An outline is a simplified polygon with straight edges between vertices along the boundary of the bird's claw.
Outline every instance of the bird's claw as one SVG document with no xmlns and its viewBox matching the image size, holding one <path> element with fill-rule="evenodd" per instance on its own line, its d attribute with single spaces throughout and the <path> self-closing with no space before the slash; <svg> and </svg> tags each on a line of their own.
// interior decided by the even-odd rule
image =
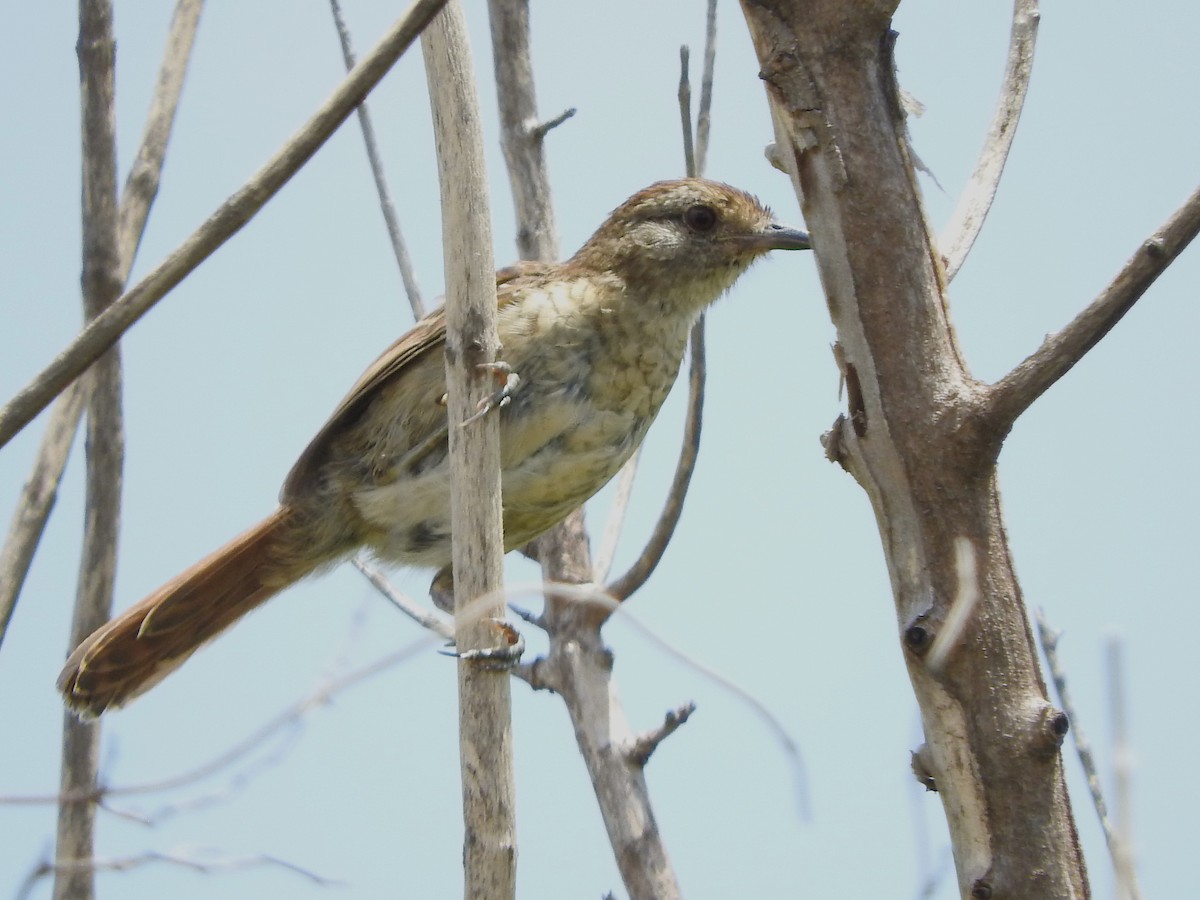
<svg viewBox="0 0 1200 900">
<path fill-rule="evenodd" d="M 513 395 L 521 383 L 520 376 L 506 363 L 502 361 L 498 361 L 491 363 L 480 363 L 477 368 L 490 371 L 494 373 L 501 386 L 496 391 L 479 401 L 477 412 L 463 421 L 462 425 L 465 426 L 476 420 L 481 418 L 494 409 L 503 408 L 509 404 Z"/>
<path fill-rule="evenodd" d="M 438 651 L 443 655 L 473 662 L 486 670 L 507 671 L 517 665 L 525 649 L 525 642 L 522 634 L 502 619 L 493 618 L 488 620 L 501 635 L 502 641 L 500 646 L 462 651 L 451 649 Z M 447 646 L 453 648 L 455 642 L 449 642 Z"/>
</svg>

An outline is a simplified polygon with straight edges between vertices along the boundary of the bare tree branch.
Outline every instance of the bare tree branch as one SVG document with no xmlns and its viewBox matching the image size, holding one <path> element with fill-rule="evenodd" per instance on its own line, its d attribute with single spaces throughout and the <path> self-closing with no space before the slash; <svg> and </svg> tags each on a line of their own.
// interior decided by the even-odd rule
<svg viewBox="0 0 1200 900">
<path fill-rule="evenodd" d="M 849 408 L 829 446 L 839 462 L 856 478 L 872 504 L 887 559 L 904 659 L 921 712 L 926 742 L 921 763 L 939 792 L 955 852 L 959 895 L 985 898 L 1016 890 L 1029 900 L 1090 896 L 1083 853 L 1067 793 L 1060 750 L 1063 718 L 1047 699 L 1003 523 L 994 469 L 996 439 L 978 420 L 982 389 L 971 375 L 949 321 L 945 279 L 922 207 L 917 175 L 905 141 L 903 102 L 895 78 L 893 1 L 848 4 L 835 0 L 741 0 L 775 123 L 777 157 L 786 164 L 814 237 L 816 260 L 844 362 Z M 980 595 L 972 617 L 940 672 L 924 659 L 960 591 L 954 539 L 962 536 L 973 544 Z"/>
<path fill-rule="evenodd" d="M 492 603 L 480 614 L 467 615 L 474 599 L 496 594 L 502 585 L 503 529 L 501 516 L 499 422 L 495 415 L 476 416 L 476 398 L 489 394 L 486 367 L 496 362 L 499 346 L 489 203 L 476 84 L 461 3 L 452 0 L 423 34 L 422 44 L 433 114 L 441 192 L 446 283 L 446 366 L 451 492 L 451 514 L 456 641 L 461 655 L 488 651 L 497 645 L 491 619 L 505 617 L 503 602 Z M 464 843 L 465 897 L 501 900 L 515 895 L 516 845 L 510 678 L 465 657 L 458 664 L 460 750 L 465 833 Z"/>
<path fill-rule="evenodd" d="M 1105 290 L 1067 326 L 1044 341 L 1041 347 L 993 386 L 988 393 L 985 416 L 988 431 L 1002 438 L 1021 414 L 1039 397 L 1072 368 L 1127 312 L 1200 231 L 1200 188 L 1197 188 L 1178 211 L 1141 245 Z"/>
<path fill-rule="evenodd" d="M 1105 655 L 1112 724 L 1112 752 L 1113 764 L 1115 847 L 1111 847 L 1117 886 L 1117 900 L 1141 900 L 1141 893 L 1136 874 L 1132 820 L 1132 792 L 1131 783 L 1132 755 L 1128 735 L 1125 696 L 1125 680 L 1123 670 L 1120 638 L 1114 635 L 1106 640 Z"/>
<path fill-rule="evenodd" d="M 1121 865 L 1124 854 L 1122 842 L 1109 816 L 1091 744 L 1081 726 L 1081 722 L 1071 696 L 1066 675 L 1057 653 L 1057 646 L 1062 632 L 1052 628 L 1040 608 L 1036 613 L 1039 637 L 1059 702 L 1069 724 L 1077 754 L 1087 782 L 1093 805 L 1100 823 L 1114 868 L 1120 881 L 1124 874 Z M 1141 900 L 1141 890 L 1130 867 L 1128 882 L 1121 885 L 1128 891 L 1130 900 Z"/>
<path fill-rule="evenodd" d="M 365 100 L 356 108 L 371 171 L 376 187 L 384 220 L 408 300 L 415 318 L 420 320 L 425 314 L 424 304 L 388 185 L 369 109 L 368 104 Z M 338 0 L 330 0 L 332 14 L 341 45 L 344 60 L 347 70 L 352 71 L 356 63 L 349 32 Z"/>
<path fill-rule="evenodd" d="M 203 0 L 178 0 L 143 137 L 122 196 L 119 216 L 120 282 L 126 283 L 157 189 L 172 124 L 182 88 Z M 53 506 L 82 412 L 86 387 L 78 383 L 60 397 L 49 420 L 34 466 L 20 497 L 0 559 L 0 641 L 1 645 L 21 588 Z"/>
<path fill-rule="evenodd" d="M 57 496 L 57 492 L 83 411 L 88 392 L 85 382 L 76 382 L 62 394 L 52 410 L 31 472 L 22 489 L 3 548 L 0 552 L 0 646 L 2 644 L 18 598 Z"/>
<path fill-rule="evenodd" d="M 1037 0 L 1014 0 L 1013 17 L 1007 65 L 996 110 L 975 168 L 954 212 L 939 238 L 947 280 L 954 278 L 978 236 L 994 199 L 1016 132 L 1031 77 L 1040 12 Z"/>
<path fill-rule="evenodd" d="M 46 368 L 0 410 L 0 448 L 10 440 L 174 286 L 252 218 L 336 130 L 403 53 L 447 0 L 416 0 L 303 127 L 268 162 L 208 218 L 204 224 L 141 281 L 90 323 Z"/>
<path fill-rule="evenodd" d="M 81 87 L 83 272 L 81 278 L 85 317 L 94 321 L 120 292 L 115 123 L 115 48 L 111 0 L 80 0 L 77 52 Z M 77 594 L 68 647 L 73 647 L 109 618 L 115 573 L 124 454 L 120 355 L 115 346 L 97 361 L 88 380 L 87 476 L 84 539 Z M 95 786 L 98 766 L 99 727 L 65 712 L 60 787 L 65 798 Z M 65 801 L 59 805 L 55 854 L 56 865 L 90 859 L 93 854 L 95 810 L 91 803 Z M 94 875 L 89 865 L 57 869 L 53 894 L 56 900 L 86 900 L 94 895 Z"/>
<path fill-rule="evenodd" d="M 693 328 L 690 341 L 689 396 L 681 450 L 668 495 L 654 529 L 638 558 L 623 575 L 607 585 L 606 591 L 620 601 L 626 600 L 644 584 L 660 562 L 672 537 L 681 515 L 688 488 L 698 457 L 705 389 L 706 357 L 702 318 Z"/>
<path fill-rule="evenodd" d="M 660 744 L 681 727 L 696 710 L 696 704 L 689 702 L 667 713 L 660 725 L 638 736 L 629 750 L 627 754 L 631 762 L 640 767 L 644 767 Z"/>
<path fill-rule="evenodd" d="M 680 79 L 677 94 L 677 98 L 681 117 L 683 148 L 685 163 L 685 172 L 692 178 L 700 171 L 697 165 L 694 134 L 691 112 L 691 91 L 689 73 L 689 65 L 690 51 L 688 45 L 682 45 L 680 49 Z"/>
<path fill-rule="evenodd" d="M 339 886 L 345 882 L 323 876 L 313 871 L 270 854 L 257 854 L 245 856 L 232 856 L 196 848 L 184 848 L 173 851 L 149 851 L 135 856 L 106 858 L 92 858 L 69 861 L 40 863 L 29 875 L 18 891 L 16 900 L 24 900 L 32 895 L 32 890 L 42 878 L 52 874 L 61 876 L 84 870 L 93 871 L 124 872 L 153 863 L 164 863 L 191 869 L 200 873 L 208 874 L 268 866 L 281 868 L 299 875 L 320 886 Z"/>
<path fill-rule="evenodd" d="M 696 130 L 696 159 L 695 174 L 703 174 L 706 170 L 707 155 L 711 122 L 712 93 L 715 73 L 717 0 L 707 0 L 705 50 L 702 73 L 701 90 Z"/>
<path fill-rule="evenodd" d="M 352 565 L 398 610 L 424 628 L 448 640 L 454 640 L 454 627 L 437 614 L 425 609 L 408 597 L 396 591 L 383 574 L 360 555 L 351 560 Z"/>
<path fill-rule="evenodd" d="M 518 250 L 521 259 L 554 261 L 559 258 L 558 234 L 545 163 L 544 138 L 549 129 L 574 114 L 573 108 L 546 123 L 538 122 L 530 49 L 528 0 L 489 0 L 489 13 L 493 50 L 493 59 L 502 132 L 502 142 L 516 213 Z"/>
<path fill-rule="evenodd" d="M 119 234 L 121 258 L 120 274 L 122 285 L 126 282 L 143 235 L 150 210 L 157 193 L 171 132 L 182 91 L 204 0 L 177 0 L 157 78 L 156 87 L 147 116 L 141 143 L 127 177 L 121 198 Z"/>
<path fill-rule="evenodd" d="M 706 379 L 705 318 L 702 314 L 690 334 L 689 395 L 681 451 L 668 495 L 654 529 L 638 558 L 625 574 L 607 586 L 607 592 L 619 600 L 625 600 L 643 585 L 661 560 L 678 524 L 699 453 Z M 690 90 L 687 47 L 681 48 L 681 80 L 678 94 L 684 143 L 685 164 L 690 177 L 703 174 L 700 163 L 707 155 L 707 131 L 712 93 L 713 67 L 715 63 L 715 9 L 710 1 L 707 42 L 699 118 L 705 125 L 705 132 L 693 143 L 691 131 Z M 625 510 L 621 505 L 622 495 L 618 495 L 609 522 L 623 521 Z M 639 456 L 635 455 L 626 465 L 626 469 L 636 467 Z M 624 503 L 628 502 L 628 494 L 624 494 Z"/>
</svg>

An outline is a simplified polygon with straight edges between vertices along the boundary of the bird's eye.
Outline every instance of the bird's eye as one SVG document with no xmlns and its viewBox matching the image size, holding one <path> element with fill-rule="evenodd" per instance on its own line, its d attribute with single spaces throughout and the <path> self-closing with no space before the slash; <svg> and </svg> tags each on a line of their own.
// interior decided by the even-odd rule
<svg viewBox="0 0 1200 900">
<path fill-rule="evenodd" d="M 686 226 L 693 231 L 701 234 L 710 232 L 716 227 L 718 220 L 717 212 L 711 207 L 700 203 L 688 208 L 683 215 L 683 220 Z"/>
</svg>

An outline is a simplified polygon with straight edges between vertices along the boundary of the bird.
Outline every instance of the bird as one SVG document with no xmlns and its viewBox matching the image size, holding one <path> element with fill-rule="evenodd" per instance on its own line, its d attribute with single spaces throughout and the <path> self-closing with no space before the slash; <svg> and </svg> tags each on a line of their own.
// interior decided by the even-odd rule
<svg viewBox="0 0 1200 900">
<path fill-rule="evenodd" d="M 677 377 L 692 324 L 756 261 L 772 250 L 810 249 L 809 234 L 783 225 L 752 195 L 720 182 L 690 178 L 654 183 L 623 202 L 571 258 L 561 263 L 523 262 L 497 272 L 498 333 L 504 365 L 519 377 L 519 386 L 488 414 L 499 416 L 503 533 L 506 552 L 523 546 L 561 521 L 607 483 L 639 446 Z M 387 563 L 447 570 L 451 560 L 450 483 L 444 358 L 445 316 L 440 309 L 424 317 L 368 367 L 288 473 L 275 511 L 96 630 L 70 654 L 57 683 L 67 706 L 86 719 L 123 705 L 159 682 L 203 645 L 281 590 L 364 549 Z"/>
</svg>

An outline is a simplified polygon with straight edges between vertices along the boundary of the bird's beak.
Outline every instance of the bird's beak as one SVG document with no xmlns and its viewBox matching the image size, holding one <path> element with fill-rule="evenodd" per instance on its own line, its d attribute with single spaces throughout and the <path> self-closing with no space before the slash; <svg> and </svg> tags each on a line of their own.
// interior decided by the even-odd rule
<svg viewBox="0 0 1200 900">
<path fill-rule="evenodd" d="M 738 236 L 734 239 L 743 249 L 762 252 L 773 250 L 799 250 L 812 249 L 808 233 L 776 223 L 772 223 L 760 232 Z"/>
</svg>

